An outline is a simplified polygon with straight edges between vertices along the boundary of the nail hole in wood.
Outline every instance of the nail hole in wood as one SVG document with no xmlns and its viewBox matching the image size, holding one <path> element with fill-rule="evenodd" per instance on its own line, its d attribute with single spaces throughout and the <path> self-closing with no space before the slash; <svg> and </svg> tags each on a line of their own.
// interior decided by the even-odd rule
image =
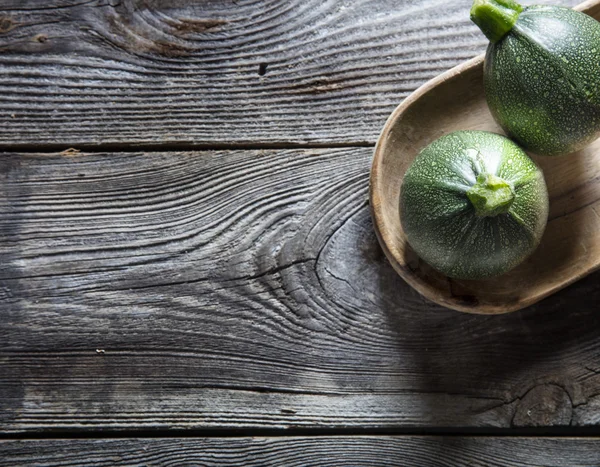
<svg viewBox="0 0 600 467">
<path fill-rule="evenodd" d="M 258 74 L 261 76 L 263 76 L 266 74 L 267 68 L 267 64 L 265 63 L 260 63 L 259 66 L 258 70 Z"/>
</svg>

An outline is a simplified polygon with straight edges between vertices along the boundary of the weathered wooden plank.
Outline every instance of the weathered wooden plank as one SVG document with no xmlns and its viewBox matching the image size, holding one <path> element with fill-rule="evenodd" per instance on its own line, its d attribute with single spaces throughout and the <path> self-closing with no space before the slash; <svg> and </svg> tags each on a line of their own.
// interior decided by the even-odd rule
<svg viewBox="0 0 600 467">
<path fill-rule="evenodd" d="M 469 19 L 470 0 L 445 1 L 437 0 L 290 0 L 285 2 L 268 0 L 229 0 L 205 2 L 141 0 L 1 0 L 0 11 L 0 145 L 10 146 L 43 144 L 61 146 L 112 144 L 193 145 L 292 143 L 301 144 L 374 143 L 388 115 L 403 98 L 427 80 L 484 50 L 486 40 Z M 575 5 L 577 0 L 549 0 L 544 3 Z"/>
<path fill-rule="evenodd" d="M 468 315 L 446 310 L 425 301 L 400 279 L 385 260 L 375 238 L 366 203 L 370 148 L 186 153 L 0 154 L 0 426 L 7 432 L 38 430 L 171 428 L 426 427 L 593 425 L 598 423 L 600 402 L 598 273 L 523 312 L 494 317 Z"/>
<path fill-rule="evenodd" d="M 599 440 L 592 438 L 507 438 L 443 437 L 342 436 L 338 437 L 238 438 L 111 439 L 39 440 L 0 441 L 0 466 L 60 466 L 93 465 L 97 467 L 182 465 L 263 467 L 352 466 L 463 467 L 510 467 L 591 467 L 600 464 Z"/>
</svg>

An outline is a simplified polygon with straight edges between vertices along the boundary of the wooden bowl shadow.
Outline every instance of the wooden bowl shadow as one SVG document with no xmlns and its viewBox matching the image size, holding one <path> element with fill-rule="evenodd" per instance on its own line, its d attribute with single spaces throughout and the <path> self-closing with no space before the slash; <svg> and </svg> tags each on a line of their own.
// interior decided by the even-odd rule
<svg viewBox="0 0 600 467">
<path fill-rule="evenodd" d="M 493 426 L 507 428 L 513 425 L 513 418 L 528 408 L 524 396 L 534 389 L 550 397 L 560 388 L 576 406 L 597 393 L 596 389 L 581 382 L 597 373 L 600 363 L 597 353 L 593 351 L 600 327 L 600 315 L 595 305 L 600 298 L 599 271 L 520 312 L 493 316 L 459 313 L 443 309 L 435 303 L 417 300 L 402 279 L 392 274 L 388 263 L 379 267 L 377 303 L 390 328 L 396 330 L 395 346 L 402 371 L 398 371 L 398 390 L 406 391 L 409 383 L 411 391 L 419 393 L 417 405 L 422 426 L 445 426 L 448 422 L 453 427 Z M 452 402 L 439 394 L 454 394 Z M 525 422 L 535 424 L 535 416 Z M 527 426 L 517 420 L 515 426 Z M 544 412 L 554 421 L 552 414 Z"/>
</svg>

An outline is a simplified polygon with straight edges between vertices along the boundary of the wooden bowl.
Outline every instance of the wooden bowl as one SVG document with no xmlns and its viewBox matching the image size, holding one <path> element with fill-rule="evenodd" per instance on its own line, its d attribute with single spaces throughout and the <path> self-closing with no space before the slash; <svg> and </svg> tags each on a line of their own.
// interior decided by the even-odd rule
<svg viewBox="0 0 600 467">
<path fill-rule="evenodd" d="M 560 157 L 531 156 L 543 169 L 550 196 L 550 213 L 547 227 L 539 247 L 524 263 L 508 273 L 492 279 L 473 281 L 451 279 L 434 270 L 416 255 L 407 242 L 400 223 L 399 210 L 399 193 L 404 174 L 418 153 L 432 141 L 455 130 L 484 130 L 503 133 L 490 114 L 485 100 L 483 86 L 483 56 L 479 56 L 439 76 L 421 87 L 396 108 L 387 121 L 376 145 L 370 180 L 370 203 L 376 234 L 387 257 L 396 271 L 413 287 L 425 297 L 448 308 L 473 313 L 496 314 L 514 311 L 530 305 L 576 281 L 599 268 L 600 262 L 600 139 L 582 151 Z M 595 0 L 578 5 L 577 9 L 600 19 L 600 1 Z"/>
</svg>

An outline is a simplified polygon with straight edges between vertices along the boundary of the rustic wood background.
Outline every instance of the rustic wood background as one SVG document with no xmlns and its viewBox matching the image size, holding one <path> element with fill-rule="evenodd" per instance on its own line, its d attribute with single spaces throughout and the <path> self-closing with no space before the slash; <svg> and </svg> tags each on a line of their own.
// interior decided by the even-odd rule
<svg viewBox="0 0 600 467">
<path fill-rule="evenodd" d="M 443 466 L 448 467 L 503 467 L 511 465 L 522 467 L 538 467 L 542 465 L 557 467 L 589 467 L 598 464 L 597 444 L 589 439 L 521 438 L 423 437 L 408 436 L 402 437 L 379 436 L 360 437 L 348 437 L 293 438 L 281 437 L 264 438 L 142 439 L 71 440 L 67 442 L 54 440 L 23 440 L 2 444 L 5 465 L 42 465 L 52 467 L 66 467 L 91 464 L 101 467 L 176 465 L 190 465 L 234 467 L 304 467 L 308 466 L 321 467 L 330 466 L 353 467 L 357 465 L 389 467 L 404 465 L 415 467 Z"/>
<path fill-rule="evenodd" d="M 443 309 L 421 298 L 393 272 L 376 242 L 368 210 L 368 176 L 374 143 L 388 115 L 401 100 L 429 78 L 485 50 L 485 39 L 467 17 L 471 1 L 411 0 L 0 0 L 0 392 L 0 465 L 104 465 L 395 465 L 599 465 L 600 453 L 593 438 L 572 437 L 596 435 L 600 416 L 600 272 L 528 309 L 504 316 L 474 316 Z M 527 432 L 529 438 L 495 437 Z M 543 2 L 573 6 L 575 1 Z"/>
</svg>

